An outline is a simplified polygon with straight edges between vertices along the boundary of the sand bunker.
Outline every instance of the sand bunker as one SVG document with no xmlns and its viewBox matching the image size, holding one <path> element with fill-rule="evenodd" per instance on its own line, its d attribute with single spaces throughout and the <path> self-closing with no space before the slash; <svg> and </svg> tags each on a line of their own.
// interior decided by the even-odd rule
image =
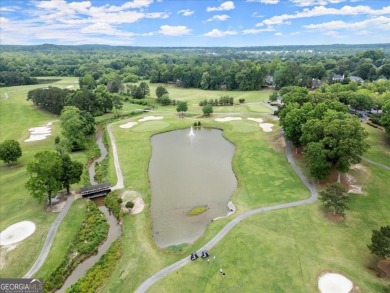
<svg viewBox="0 0 390 293">
<path fill-rule="evenodd" d="M 263 119 L 261 118 L 247 118 L 247 120 L 255 121 L 255 122 L 259 123 L 259 124 L 263 122 Z"/>
<path fill-rule="evenodd" d="M 133 127 L 133 126 L 138 124 L 138 122 L 128 122 L 128 123 L 120 125 L 119 127 L 125 129 L 127 129 Z"/>
<path fill-rule="evenodd" d="M 122 210 L 125 212 L 132 214 L 137 214 L 143 211 L 145 205 L 142 198 L 141 194 L 135 191 L 126 190 L 120 196 L 123 201 L 121 205 L 122 205 Z M 134 207 L 129 211 L 125 206 L 128 201 L 132 201 L 134 203 Z"/>
<path fill-rule="evenodd" d="M 240 117 L 226 117 L 222 118 L 216 118 L 215 121 L 222 122 L 237 121 L 242 120 L 242 118 Z"/>
<path fill-rule="evenodd" d="M 137 214 L 143 211 L 145 205 L 141 197 L 136 197 L 138 198 L 135 198 L 131 201 L 134 203 L 134 207 L 131 209 L 130 213 L 133 214 Z"/>
<path fill-rule="evenodd" d="M 153 120 L 159 120 L 163 119 L 163 116 L 145 116 L 147 117 L 142 117 L 144 118 L 137 120 L 140 122 L 148 121 Z"/>
<path fill-rule="evenodd" d="M 265 132 L 271 132 L 272 130 L 272 128 L 274 125 L 270 123 L 260 123 L 259 125 L 263 130 Z"/>
<path fill-rule="evenodd" d="M 249 120 L 257 122 L 264 132 L 271 132 L 274 125 L 270 123 L 263 123 L 263 119 L 261 118 L 246 118 Z"/>
<path fill-rule="evenodd" d="M 48 122 L 46 126 L 40 127 L 34 127 L 29 129 L 30 136 L 29 138 L 25 140 L 25 142 L 29 142 L 43 140 L 47 138 L 47 137 L 51 135 L 51 125 L 54 123 L 52 122 Z"/>
<path fill-rule="evenodd" d="M 318 281 L 318 286 L 321 293 L 349 293 L 353 288 L 353 283 L 348 279 L 342 275 L 341 274 L 333 273 L 326 273 L 322 275 L 321 275 Z"/>
<path fill-rule="evenodd" d="M 16 223 L 8 227 L 0 233 L 0 246 L 4 246 L 16 243 L 21 241 L 25 239 L 34 233 L 35 229 L 36 228 L 34 223 L 30 221 L 23 221 Z"/>
</svg>

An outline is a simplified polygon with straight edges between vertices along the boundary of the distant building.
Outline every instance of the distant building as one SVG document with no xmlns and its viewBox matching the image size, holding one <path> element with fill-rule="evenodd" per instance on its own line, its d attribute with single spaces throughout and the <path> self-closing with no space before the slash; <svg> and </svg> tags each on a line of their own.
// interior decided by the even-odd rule
<svg viewBox="0 0 390 293">
<path fill-rule="evenodd" d="M 272 85 L 274 85 L 274 79 L 272 75 L 267 75 L 264 80 L 266 85 L 274 86 Z"/>
<path fill-rule="evenodd" d="M 357 76 L 349 76 L 348 78 L 353 82 L 360 83 L 358 84 L 363 84 L 364 82 L 365 81 L 361 78 Z"/>
<path fill-rule="evenodd" d="M 332 81 L 336 82 L 340 82 L 344 80 L 344 75 L 334 74 L 332 76 Z"/>
</svg>

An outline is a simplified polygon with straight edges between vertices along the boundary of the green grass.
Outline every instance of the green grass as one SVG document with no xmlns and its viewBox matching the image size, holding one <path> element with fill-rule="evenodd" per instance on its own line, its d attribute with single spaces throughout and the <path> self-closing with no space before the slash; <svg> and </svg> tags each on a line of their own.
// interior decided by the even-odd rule
<svg viewBox="0 0 390 293">
<path fill-rule="evenodd" d="M 370 146 L 369 150 L 363 155 L 365 157 L 371 160 L 385 165 L 390 166 L 390 138 L 387 136 L 385 131 L 378 129 L 372 127 L 366 124 L 363 124 L 369 135 L 367 142 Z"/>
<path fill-rule="evenodd" d="M 284 149 L 278 144 L 280 128 L 276 125 L 272 133 L 264 133 L 255 122 L 245 120 L 246 116 L 267 118 L 262 113 L 272 111 L 259 104 L 248 104 L 267 100 L 271 91 L 235 92 L 186 89 L 168 86 L 171 99 L 188 101 L 189 108 L 187 118 L 179 119 L 174 106 L 158 106 L 153 113 L 135 116 L 114 124 L 112 128 L 115 136 L 126 189 L 140 192 L 145 202 L 145 209 L 141 214 L 124 216 L 122 237 L 123 253 L 116 268 L 101 291 L 108 292 L 131 292 L 150 276 L 166 266 L 197 250 L 206 243 L 235 216 L 249 209 L 279 203 L 294 201 L 308 197 L 309 192 L 287 162 Z M 389 172 L 367 164 L 371 174 L 365 186 L 366 196 L 353 196 L 350 209 L 344 222 L 334 223 L 325 218 L 319 203 L 261 214 L 248 218 L 234 228 L 210 253 L 217 256 L 216 262 L 199 259 L 173 273 L 154 285 L 151 292 L 183 292 L 315 292 L 317 279 L 321 272 L 329 270 L 340 272 L 353 280 L 363 292 L 384 292 L 385 281 L 377 278 L 367 267 L 375 265 L 376 259 L 370 255 L 366 246 L 369 242 L 371 231 L 390 222 L 388 178 Z M 224 136 L 236 146 L 232 165 L 238 180 L 238 186 L 232 198 L 238 209 L 234 216 L 209 223 L 204 234 L 194 244 L 184 244 L 164 249 L 158 248 L 153 240 L 151 230 L 149 177 L 147 172 L 151 152 L 150 137 L 155 134 L 176 129 L 191 127 L 195 121 L 201 121 L 203 126 L 222 128 Z M 34 262 L 45 239 L 48 228 L 56 215 L 49 214 L 27 194 L 23 187 L 26 179 L 25 165 L 38 150 L 52 148 L 55 134 L 45 141 L 28 144 L 23 143 L 28 128 L 46 123 L 53 120 L 53 116 L 35 109 L 24 97 L 33 86 L 0 89 L 1 98 L 8 89 L 11 98 L 0 102 L 0 134 L 6 133 L 5 139 L 13 138 L 21 142 L 24 154 L 19 163 L 9 168 L 1 164 L 0 192 L 0 204 L 1 229 L 17 221 L 31 219 L 37 224 L 38 230 L 15 249 L 6 254 L 6 267 L 1 272 L 1 277 L 11 277 L 22 276 Z M 209 118 L 203 118 L 199 100 L 218 98 L 223 95 L 234 95 L 236 103 L 240 97 L 246 99 L 245 104 L 228 107 L 215 107 L 214 111 L 222 114 L 214 114 Z M 367 129 L 370 135 L 369 142 L 372 146 L 365 157 L 388 165 L 388 146 L 382 144 L 383 136 L 378 129 Z M 139 119 L 146 115 L 164 116 L 164 120 L 144 122 L 130 129 L 121 129 L 118 125 Z M 61 226 L 51 254 L 56 254 L 62 243 L 66 248 L 71 230 Z M 231 111 L 240 113 L 244 120 L 222 123 L 215 122 L 213 118 L 228 116 Z M 111 182 L 116 182 L 112 156 L 110 156 L 108 175 Z M 55 260 L 50 260 L 40 272 L 44 277 L 55 265 Z M 62 87 L 77 85 L 70 79 L 59 82 Z M 84 160 L 85 153 L 78 153 L 73 156 L 80 161 Z M 78 211 L 76 201 L 68 216 Z M 20 116 L 20 123 L 13 125 L 9 122 Z M 150 84 L 152 97 L 158 84 Z M 219 272 L 221 266 L 227 276 L 223 279 Z M 77 219 L 66 217 L 67 221 L 76 223 Z M 59 133 L 58 125 L 54 124 L 54 133 Z M 130 106 L 121 112 L 131 111 Z"/>
<path fill-rule="evenodd" d="M 46 279 L 55 268 L 60 265 L 65 257 L 67 252 L 67 248 L 75 237 L 79 230 L 79 228 L 85 216 L 86 206 L 86 201 L 79 199 L 73 203 L 71 208 L 63 220 L 58 229 L 54 239 L 48 256 L 46 261 L 39 271 L 36 273 L 36 277 Z"/>
<path fill-rule="evenodd" d="M 266 213 L 248 218 L 236 226 L 217 246 L 210 250 L 211 259 L 210 263 L 200 259 L 171 274 L 153 286 L 148 292 L 176 292 L 177 287 L 183 292 L 317 292 L 317 277 L 324 271 L 336 271 L 348 277 L 364 292 L 387 292 L 388 284 L 386 280 L 378 278 L 368 267 L 375 266 L 375 258 L 371 256 L 366 245 L 370 242 L 371 230 L 390 222 L 389 201 L 390 191 L 387 187 L 389 172 L 385 174 L 381 169 L 371 167 L 372 174 L 368 189 L 368 196 L 352 196 L 351 210 L 347 212 L 345 221 L 340 223 L 332 222 L 325 217 L 322 209 L 318 203 L 300 207 Z M 218 271 L 221 267 L 226 274 L 224 279 Z M 216 262 L 212 261 L 215 254 Z"/>
<path fill-rule="evenodd" d="M 205 206 L 201 206 L 192 208 L 188 213 L 189 216 L 195 216 L 203 213 L 207 211 L 208 208 L 206 204 Z"/>
<path fill-rule="evenodd" d="M 40 204 L 30 196 L 24 185 L 28 178 L 26 171 L 26 167 L 27 163 L 33 160 L 35 153 L 45 150 L 55 151 L 54 144 L 54 138 L 59 135 L 60 129 L 58 118 L 51 114 L 40 110 L 35 107 L 31 101 L 26 101 L 28 91 L 40 87 L 44 87 L 49 85 L 63 88 L 73 84 L 78 78 L 65 78 L 56 83 L 25 86 L 21 86 L 0 88 L 0 131 L 1 141 L 9 139 L 13 139 L 19 142 L 21 146 L 23 154 L 16 164 L 9 166 L 1 161 L 0 164 L 0 184 L 1 188 L 0 197 L 0 231 L 10 225 L 20 221 L 27 220 L 33 221 L 36 225 L 36 231 L 28 238 L 18 244 L 16 248 L 5 253 L 5 249 L 1 247 L 1 252 L 5 259 L 5 264 L 0 273 L 0 277 L 21 277 L 26 273 L 36 260 L 46 238 L 47 232 L 51 224 L 58 214 L 56 213 L 49 213 L 44 210 L 44 203 Z M 33 142 L 23 142 L 29 137 L 28 129 L 32 127 L 44 126 L 51 121 L 56 121 L 52 126 L 52 135 L 45 140 Z M 85 161 L 84 153 L 77 153 L 71 156 L 80 161 Z M 9 98 L 4 100 L 5 93 L 8 93 Z"/>
</svg>

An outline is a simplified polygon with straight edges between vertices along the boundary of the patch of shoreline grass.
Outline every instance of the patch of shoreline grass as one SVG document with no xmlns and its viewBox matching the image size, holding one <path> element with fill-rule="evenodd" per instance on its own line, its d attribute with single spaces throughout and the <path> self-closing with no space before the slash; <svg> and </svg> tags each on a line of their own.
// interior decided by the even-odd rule
<svg viewBox="0 0 390 293">
<path fill-rule="evenodd" d="M 187 215 L 191 216 L 195 216 L 203 213 L 207 211 L 208 210 L 208 206 L 207 205 L 203 205 L 201 206 L 195 207 L 190 210 L 187 214 Z"/>
</svg>

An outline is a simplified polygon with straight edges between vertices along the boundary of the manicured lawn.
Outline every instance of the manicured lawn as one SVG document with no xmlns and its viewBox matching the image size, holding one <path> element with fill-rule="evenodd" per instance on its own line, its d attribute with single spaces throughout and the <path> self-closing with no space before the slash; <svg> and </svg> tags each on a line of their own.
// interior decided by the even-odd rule
<svg viewBox="0 0 390 293">
<path fill-rule="evenodd" d="M 85 216 L 86 204 L 86 200 L 79 199 L 73 203 L 71 208 L 63 220 L 58 229 L 54 239 L 48 256 L 46 261 L 36 275 L 37 278 L 47 278 L 50 274 L 64 259 L 68 250 L 68 245 L 75 237 Z"/>
<path fill-rule="evenodd" d="M 368 151 L 364 155 L 364 157 L 376 162 L 386 165 L 390 167 L 390 138 L 387 136 L 385 131 L 378 129 L 372 127 L 366 124 L 363 124 L 366 130 L 368 131 L 369 135 L 367 142 L 369 143 L 370 147 Z"/>
<path fill-rule="evenodd" d="M 319 203 L 252 216 L 236 226 L 217 246 L 210 251 L 211 258 L 210 262 L 200 259 L 171 274 L 153 286 L 148 292 L 174 292 L 178 287 L 182 292 L 317 292 L 317 277 L 324 271 L 335 271 L 343 274 L 352 280 L 364 292 L 387 292 L 388 282 L 377 277 L 368 267 L 375 266 L 375 258 L 371 256 L 367 248 L 373 230 L 390 222 L 389 201 L 390 191 L 387 187 L 389 174 L 375 167 L 369 167 L 372 174 L 368 186 L 368 196 L 353 196 L 346 220 L 340 223 L 332 222 L 325 217 Z M 224 279 L 218 271 L 221 267 L 226 274 Z M 215 254 L 217 261 L 212 261 Z"/>
<path fill-rule="evenodd" d="M 78 79 L 74 78 L 68 78 L 56 83 L 0 88 L 0 96 L 3 100 L 5 93 L 9 94 L 7 99 L 0 101 L 0 127 L 1 141 L 12 139 L 16 140 L 20 143 L 23 154 L 16 164 L 9 166 L 1 161 L 0 164 L 0 184 L 1 188 L 0 197 L 0 232 L 10 225 L 20 221 L 27 220 L 33 221 L 36 225 L 36 231 L 28 238 L 18 244 L 16 248 L 5 253 L 5 249 L 1 247 L 1 252 L 5 259 L 5 266 L 1 269 L 0 277 L 22 277 L 34 263 L 46 238 L 47 232 L 51 224 L 58 214 L 53 213 L 49 213 L 44 210 L 44 203 L 39 204 L 36 200 L 31 197 L 24 186 L 28 178 L 26 171 L 26 167 L 27 163 L 33 160 L 35 153 L 45 150 L 55 151 L 54 144 L 54 137 L 60 133 L 60 127 L 58 118 L 51 114 L 38 109 L 33 105 L 31 101 L 26 101 L 27 93 L 29 90 L 40 87 L 50 86 L 66 87 L 74 83 Z M 45 140 L 33 142 L 24 142 L 29 136 L 28 129 L 32 127 L 44 126 L 51 121 L 56 121 L 52 126 L 52 135 Z M 82 153 L 79 153 L 74 156 L 77 160 L 84 161 Z"/>
</svg>

